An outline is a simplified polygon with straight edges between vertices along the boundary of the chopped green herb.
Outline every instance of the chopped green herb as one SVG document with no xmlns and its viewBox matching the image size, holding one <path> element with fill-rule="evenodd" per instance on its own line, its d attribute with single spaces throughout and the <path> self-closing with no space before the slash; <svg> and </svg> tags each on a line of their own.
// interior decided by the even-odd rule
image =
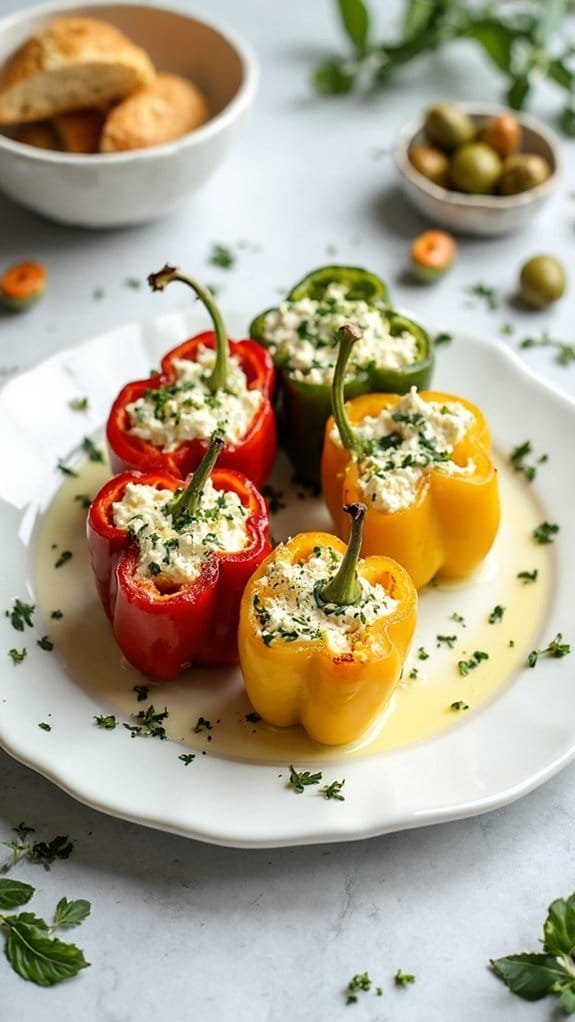
<svg viewBox="0 0 575 1022">
<path fill-rule="evenodd" d="M 62 461 L 58 461 L 57 468 L 65 475 L 69 477 L 78 477 L 78 472 L 68 466 L 65 465 Z"/>
<path fill-rule="evenodd" d="M 534 569 L 533 571 L 522 571 L 517 574 L 517 578 L 521 580 L 525 584 L 532 583 L 536 582 L 538 575 L 538 570 Z"/>
<path fill-rule="evenodd" d="M 96 301 L 100 300 L 104 297 L 105 293 L 104 289 L 100 287 L 93 289 L 92 294 L 92 299 Z"/>
<path fill-rule="evenodd" d="M 39 728 L 47 732 L 51 732 L 52 728 L 50 724 L 45 722 L 40 722 L 38 725 Z"/>
<path fill-rule="evenodd" d="M 439 633 L 436 637 L 437 647 L 444 645 L 451 649 L 452 649 L 457 639 L 457 635 L 439 635 Z"/>
<path fill-rule="evenodd" d="M 527 662 L 529 667 L 532 668 L 536 665 L 540 656 L 544 655 L 548 655 L 555 658 L 561 658 L 571 653 L 570 644 L 562 642 L 562 634 L 558 632 L 555 637 L 546 647 L 533 650 L 529 655 Z"/>
<path fill-rule="evenodd" d="M 538 953 L 525 953 L 508 955 L 491 961 L 491 967 L 496 976 L 504 982 L 511 992 L 528 1001 L 539 1000 L 551 993 L 559 997 L 559 1007 L 564 1015 L 573 1014 L 575 1010 L 575 971 L 573 961 L 573 950 L 575 942 L 575 892 L 566 899 L 557 899 L 549 906 L 548 914 L 543 926 L 543 951 Z"/>
<path fill-rule="evenodd" d="M 454 702 L 450 705 L 450 709 L 454 711 L 464 711 L 469 709 L 469 705 L 462 700 L 459 700 Z"/>
<path fill-rule="evenodd" d="M 104 462 L 104 454 L 94 443 L 89 437 L 84 437 L 82 444 L 83 449 L 88 456 L 89 460 L 93 462 Z"/>
<path fill-rule="evenodd" d="M 394 977 L 394 981 L 397 986 L 405 988 L 409 984 L 413 984 L 415 981 L 415 975 L 405 973 L 399 968 Z"/>
<path fill-rule="evenodd" d="M 451 343 L 453 340 L 453 335 L 449 333 L 445 332 L 440 332 L 435 336 L 434 340 L 434 344 L 436 347 L 445 344 Z"/>
<path fill-rule="evenodd" d="M 423 646 L 420 646 L 417 653 L 418 659 L 423 661 L 428 659 L 430 655 L 431 654 L 427 653 Z"/>
<path fill-rule="evenodd" d="M 450 616 L 450 620 L 452 620 L 457 623 L 460 624 L 465 627 L 465 621 L 464 617 L 459 614 L 455 612 Z"/>
<path fill-rule="evenodd" d="M 533 453 L 532 443 L 528 440 L 514 448 L 510 455 L 510 462 L 516 471 L 524 474 L 529 483 L 535 478 L 537 470 L 537 464 L 542 464 L 548 461 L 548 455 L 544 454 L 539 457 L 536 464 L 527 464 L 524 459 L 529 455 Z"/>
<path fill-rule="evenodd" d="M 485 301 L 487 308 L 491 311 L 495 311 L 498 307 L 499 302 L 496 290 L 492 287 L 481 282 L 475 284 L 466 288 L 466 292 L 473 298 L 477 298 Z"/>
<path fill-rule="evenodd" d="M 461 676 L 467 676 L 471 670 L 475 669 L 481 661 L 489 659 L 489 655 L 483 651 L 475 651 L 471 659 L 458 661 L 458 671 Z"/>
<path fill-rule="evenodd" d="M 88 495 L 84 494 L 78 494 L 74 496 L 74 501 L 78 502 L 83 509 L 89 509 L 91 505 L 91 499 Z"/>
<path fill-rule="evenodd" d="M 182 754 L 177 758 L 183 762 L 186 766 L 191 764 L 195 758 L 195 754 Z"/>
<path fill-rule="evenodd" d="M 410 670 L 408 677 L 412 680 L 416 679 L 418 676 L 418 668 L 414 667 Z"/>
<path fill-rule="evenodd" d="M 235 265 L 236 258 L 231 249 L 226 246 L 219 244 L 214 244 L 212 248 L 209 260 L 210 264 L 225 269 L 230 269 Z"/>
<path fill-rule="evenodd" d="M 559 525 L 545 521 L 544 520 L 533 532 L 533 538 L 540 544 L 547 544 L 553 542 L 553 538 L 559 531 Z"/>
<path fill-rule="evenodd" d="M 202 716 L 199 716 L 193 729 L 193 733 L 197 734 L 202 733 L 205 731 L 209 731 L 213 729 L 211 722 Z"/>
<path fill-rule="evenodd" d="M 514 333 L 514 328 L 513 324 L 509 323 L 503 323 L 500 329 L 501 334 L 509 336 Z"/>
<path fill-rule="evenodd" d="M 34 832 L 34 828 L 28 828 L 21 824 L 12 830 L 17 834 L 18 841 L 1 842 L 12 851 L 12 859 L 10 863 L 2 867 L 1 872 L 5 873 L 22 859 L 26 859 L 30 862 L 42 866 L 45 870 L 49 870 L 54 861 L 68 859 L 73 849 L 73 843 L 69 840 L 68 835 L 58 835 L 49 842 L 37 841 L 30 844 L 27 839 L 27 835 Z"/>
<path fill-rule="evenodd" d="M 143 283 L 138 279 L 133 277 L 125 278 L 124 283 L 125 286 L 132 289 L 137 290 L 141 289 Z"/>
<path fill-rule="evenodd" d="M 110 714 L 108 715 L 94 715 L 94 719 L 97 726 L 103 729 L 114 729 L 118 726 L 118 722 L 114 714 Z"/>
<path fill-rule="evenodd" d="M 550 348 L 555 351 L 555 361 L 563 367 L 567 367 L 575 361 L 575 345 L 551 338 L 548 331 L 543 331 L 539 338 L 529 337 L 524 338 L 519 345 L 521 349 L 527 349 L 543 347 Z"/>
<path fill-rule="evenodd" d="M 245 715 L 245 720 L 252 723 L 256 723 L 262 719 L 260 715 L 257 711 L 251 711 Z"/>
<path fill-rule="evenodd" d="M 149 688 L 143 685 L 135 685 L 132 690 L 136 693 L 137 697 L 137 701 L 144 701 L 148 698 Z"/>
<path fill-rule="evenodd" d="M 25 647 L 20 650 L 13 648 L 8 651 L 8 654 L 11 658 L 14 664 L 15 665 L 23 662 L 27 655 L 27 650 Z"/>
<path fill-rule="evenodd" d="M 57 560 L 54 565 L 55 568 L 59 568 L 69 561 L 73 557 L 73 553 L 69 550 L 63 550 L 60 554 Z"/>
<path fill-rule="evenodd" d="M 300 772 L 296 771 L 293 765 L 290 765 L 290 778 L 288 784 L 296 793 L 302 793 L 307 786 L 318 784 L 322 779 L 322 772 L 312 773 L 306 770 Z"/>
<path fill-rule="evenodd" d="M 368 973 L 364 972 L 363 974 L 357 974 L 352 977 L 347 986 L 348 992 L 355 993 L 358 991 L 367 992 L 371 989 L 372 981 Z"/>
<path fill-rule="evenodd" d="M 81 412 L 87 411 L 89 407 L 89 400 L 86 396 L 82 398 L 75 398 L 69 401 L 68 404 L 69 407 L 72 411 Z"/>
<path fill-rule="evenodd" d="M 13 628 L 18 631 L 23 632 L 26 626 L 31 627 L 33 626 L 32 616 L 35 610 L 35 605 L 27 604 L 22 601 L 18 598 L 14 598 L 12 609 L 5 612 L 5 616 L 9 617 Z"/>
<path fill-rule="evenodd" d="M 63 612 L 59 609 L 54 609 L 56 610 L 52 611 L 50 617 L 55 620 L 59 620 L 63 618 Z"/>
<path fill-rule="evenodd" d="M 489 615 L 488 620 L 489 624 L 500 623 L 503 619 L 505 611 L 505 607 L 500 605 L 496 605 L 493 609 Z"/>
<path fill-rule="evenodd" d="M 324 786 L 320 789 L 320 793 L 325 798 L 323 799 L 344 801 L 345 797 L 340 793 L 345 783 L 345 779 L 341 780 L 342 781 L 335 780 Z"/>
<path fill-rule="evenodd" d="M 156 576 L 160 574 L 162 569 L 161 570 L 161 565 L 156 562 L 152 561 L 148 563 L 148 571 L 150 575 Z"/>
<path fill-rule="evenodd" d="M 142 709 L 138 714 L 133 716 L 137 723 L 135 725 L 123 724 L 126 729 L 130 731 L 132 739 L 137 736 L 146 737 L 156 737 L 162 740 L 166 740 L 166 732 L 163 722 L 169 715 L 167 708 L 160 712 L 156 712 L 152 703 L 144 710 Z"/>
<path fill-rule="evenodd" d="M 37 645 L 42 649 L 46 651 L 52 651 L 54 644 L 46 634 L 41 639 L 37 640 Z"/>
</svg>

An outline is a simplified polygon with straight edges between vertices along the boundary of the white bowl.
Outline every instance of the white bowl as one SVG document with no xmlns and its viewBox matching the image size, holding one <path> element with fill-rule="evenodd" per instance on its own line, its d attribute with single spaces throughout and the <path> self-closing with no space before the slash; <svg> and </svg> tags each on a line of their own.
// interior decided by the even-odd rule
<svg viewBox="0 0 575 1022">
<path fill-rule="evenodd" d="M 504 235 L 520 229 L 544 204 L 556 186 L 560 171 L 560 159 L 558 149 L 549 132 L 531 117 L 500 107 L 490 107 L 477 103 L 462 103 L 458 105 L 478 123 L 487 117 L 510 112 L 519 120 L 523 130 L 522 152 L 534 153 L 545 158 L 551 167 L 550 177 L 543 183 L 525 192 L 509 196 L 469 194 L 446 189 L 431 182 L 416 170 L 410 161 L 408 154 L 412 145 L 427 142 L 423 130 L 425 117 L 422 116 L 406 125 L 400 135 L 394 156 L 402 189 L 411 203 L 430 220 L 457 233 L 489 236 Z"/>
<path fill-rule="evenodd" d="M 185 196 L 197 189 L 221 162 L 255 96 L 259 73 L 257 61 L 251 49 L 228 29 L 178 11 L 141 4 L 91 4 L 64 6 L 60 3 L 19 12 L 0 21 L 0 65 L 34 32 L 59 16 L 89 16 L 112 23 L 149 53 L 157 69 L 183 74 L 195 82 L 206 95 L 214 116 L 204 125 L 174 142 L 151 148 L 108 154 L 79 155 L 45 150 L 22 144 L 0 131 L 0 187 L 7 195 L 33 210 L 59 222 L 94 228 L 116 227 L 150 220 L 174 207 Z"/>
</svg>

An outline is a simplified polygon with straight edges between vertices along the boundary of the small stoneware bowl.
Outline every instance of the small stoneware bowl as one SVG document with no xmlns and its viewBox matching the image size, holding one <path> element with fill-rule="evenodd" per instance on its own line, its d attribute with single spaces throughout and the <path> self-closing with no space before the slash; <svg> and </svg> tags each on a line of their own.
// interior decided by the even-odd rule
<svg viewBox="0 0 575 1022">
<path fill-rule="evenodd" d="M 460 105 L 478 124 L 488 117 L 504 113 L 514 113 L 523 128 L 522 152 L 534 153 L 545 158 L 551 169 L 551 174 L 545 182 L 527 191 L 512 196 L 469 194 L 443 188 L 433 183 L 417 171 L 408 158 L 411 145 L 425 142 L 424 128 L 424 115 L 407 124 L 401 132 L 394 156 L 402 190 L 410 202 L 431 221 L 456 233 L 491 236 L 509 234 L 523 227 L 541 208 L 555 188 L 560 173 L 560 159 L 558 149 L 549 132 L 531 117 L 502 108 L 469 103 Z"/>
<path fill-rule="evenodd" d="M 150 148 L 115 153 L 81 155 L 41 149 L 15 141 L 8 129 L 0 130 L 0 188 L 17 202 L 56 221 L 94 228 L 115 227 L 147 221 L 167 211 L 200 186 L 224 158 L 255 95 L 259 74 L 257 60 L 249 47 L 228 29 L 180 11 L 139 4 L 87 4 L 64 7 L 61 3 L 19 12 L 0 20 L 0 65 L 38 29 L 59 17 L 84 16 L 108 21 L 148 52 L 157 69 L 187 76 L 205 93 L 213 115 L 206 124 L 173 142 Z"/>
</svg>

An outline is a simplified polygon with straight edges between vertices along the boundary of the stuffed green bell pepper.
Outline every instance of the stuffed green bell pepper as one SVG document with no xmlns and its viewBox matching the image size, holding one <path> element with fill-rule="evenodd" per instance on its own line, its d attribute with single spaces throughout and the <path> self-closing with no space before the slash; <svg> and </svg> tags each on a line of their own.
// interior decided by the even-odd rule
<svg viewBox="0 0 575 1022">
<path fill-rule="evenodd" d="M 376 275 L 358 267 L 326 266 L 309 274 L 291 290 L 279 307 L 268 309 L 256 317 L 250 327 L 249 335 L 271 353 L 280 380 L 279 405 L 280 438 L 289 455 L 298 477 L 313 482 L 319 482 L 321 453 L 325 423 L 331 412 L 330 390 L 337 357 L 337 333 L 342 324 L 351 322 L 362 330 L 362 339 L 354 348 L 348 367 L 345 385 L 345 400 L 367 393 L 407 393 L 412 386 L 422 389 L 428 386 L 433 366 L 433 347 L 431 339 L 422 327 L 392 309 L 387 285 Z"/>
</svg>

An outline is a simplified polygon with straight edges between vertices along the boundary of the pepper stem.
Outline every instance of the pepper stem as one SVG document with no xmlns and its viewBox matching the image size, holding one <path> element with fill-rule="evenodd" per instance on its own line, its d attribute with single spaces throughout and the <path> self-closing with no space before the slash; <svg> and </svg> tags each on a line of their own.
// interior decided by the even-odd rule
<svg viewBox="0 0 575 1022">
<path fill-rule="evenodd" d="M 160 272 L 152 273 L 148 276 L 148 283 L 153 291 L 163 291 L 168 284 L 174 281 L 179 281 L 186 284 L 192 288 L 207 310 L 212 320 L 216 336 L 216 360 L 212 371 L 207 381 L 207 385 L 212 393 L 225 387 L 229 372 L 229 348 L 228 337 L 225 325 L 220 313 L 209 290 L 198 283 L 179 269 L 166 264 Z"/>
<path fill-rule="evenodd" d="M 367 509 L 365 504 L 358 503 L 344 505 L 343 510 L 351 516 L 352 521 L 351 532 L 346 552 L 336 574 L 317 594 L 323 603 L 333 603 L 344 606 L 356 604 L 361 599 L 361 587 L 357 571 L 357 566 L 362 543 L 364 519 Z"/>
<path fill-rule="evenodd" d="M 331 391 L 332 412 L 338 429 L 343 447 L 359 454 L 360 439 L 352 428 L 345 408 L 344 393 L 344 384 L 346 368 L 353 345 L 361 338 L 361 331 L 352 324 L 344 324 L 338 331 L 337 336 L 339 347 Z"/>
<path fill-rule="evenodd" d="M 202 497 L 204 487 L 224 446 L 224 440 L 221 436 L 216 434 L 211 438 L 210 443 L 200 463 L 194 472 L 190 481 L 181 493 L 174 498 L 171 505 L 171 516 L 174 523 L 178 522 L 183 516 L 193 518 L 197 513 Z"/>
</svg>

